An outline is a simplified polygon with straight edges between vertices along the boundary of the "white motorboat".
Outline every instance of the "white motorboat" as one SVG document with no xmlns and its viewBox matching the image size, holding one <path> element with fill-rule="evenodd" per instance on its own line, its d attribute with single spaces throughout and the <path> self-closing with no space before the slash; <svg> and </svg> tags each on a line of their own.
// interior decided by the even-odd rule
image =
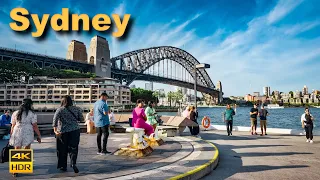
<svg viewBox="0 0 320 180">
<path fill-rule="evenodd" d="M 269 106 L 268 104 L 266 108 L 271 109 L 283 109 L 284 107 L 283 106 L 279 106 L 279 104 L 269 104 Z"/>
</svg>

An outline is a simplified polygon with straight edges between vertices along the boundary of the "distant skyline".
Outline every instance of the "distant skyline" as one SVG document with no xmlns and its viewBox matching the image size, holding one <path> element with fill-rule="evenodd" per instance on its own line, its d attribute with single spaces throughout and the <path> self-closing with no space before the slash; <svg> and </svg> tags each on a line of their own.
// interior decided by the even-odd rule
<svg viewBox="0 0 320 180">
<path fill-rule="evenodd" d="M 214 84 L 221 80 L 225 96 L 240 96 L 257 91 L 262 92 L 262 88 L 267 85 L 271 87 L 271 91 L 276 90 L 283 92 L 302 90 L 303 86 L 307 84 L 309 91 L 320 88 L 320 82 L 317 76 L 320 65 L 320 1 L 314 0 L 248 0 L 244 1 L 234 0 L 217 0 L 213 1 L 203 0 L 194 1 L 178 0 L 145 1 L 141 0 L 128 0 L 116 1 L 94 0 L 87 1 L 81 0 L 33 1 L 21 0 L 14 1 L 8 0 L 1 0 L 0 9 L 0 46 L 12 48 L 44 54 L 57 56 L 65 58 L 69 42 L 74 39 L 84 42 L 88 49 L 91 38 L 96 34 L 106 37 L 109 42 L 111 53 L 113 57 L 132 50 L 162 45 L 175 46 L 186 50 L 203 63 L 209 63 L 211 68 L 208 72 Z M 14 7 L 24 7 L 33 13 L 42 14 L 46 13 L 51 14 L 61 13 L 61 8 L 68 8 L 74 13 L 79 14 L 83 13 L 92 16 L 101 13 L 109 15 L 113 13 L 122 15 L 126 13 L 131 15 L 134 20 L 126 40 L 120 41 L 106 33 L 90 32 L 61 34 L 49 30 L 47 38 L 39 41 L 27 34 L 23 35 L 13 32 L 8 25 L 11 21 L 9 14 Z M 154 89 L 160 89 L 171 90 L 170 86 L 154 83 Z M 133 82 L 138 87 L 144 87 L 144 82 Z"/>
</svg>

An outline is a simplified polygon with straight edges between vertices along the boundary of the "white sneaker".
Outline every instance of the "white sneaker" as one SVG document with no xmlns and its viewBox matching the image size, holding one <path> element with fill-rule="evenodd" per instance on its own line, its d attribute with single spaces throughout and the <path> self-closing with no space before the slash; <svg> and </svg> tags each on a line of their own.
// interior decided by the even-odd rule
<svg viewBox="0 0 320 180">
<path fill-rule="evenodd" d="M 308 138 L 306 141 L 308 144 L 310 142 Z"/>
<path fill-rule="evenodd" d="M 313 143 L 313 140 L 310 140 L 310 143 Z"/>
</svg>

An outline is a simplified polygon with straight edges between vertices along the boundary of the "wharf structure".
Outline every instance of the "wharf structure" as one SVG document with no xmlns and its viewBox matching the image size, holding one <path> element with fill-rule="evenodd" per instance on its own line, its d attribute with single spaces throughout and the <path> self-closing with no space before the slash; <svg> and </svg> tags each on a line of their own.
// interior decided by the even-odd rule
<svg viewBox="0 0 320 180">
<path fill-rule="evenodd" d="M 54 110 L 60 106 L 61 98 L 66 95 L 70 95 L 74 101 L 75 105 L 79 106 L 85 110 L 93 107 L 93 103 L 99 99 L 99 95 L 104 92 L 108 94 L 109 97 L 107 101 L 109 106 L 120 107 L 131 103 L 131 96 L 130 87 L 120 84 L 118 80 L 107 78 L 88 78 L 66 79 L 51 79 L 44 77 L 31 80 L 31 82 L 24 84 L 0 84 L 0 109 L 17 109 L 24 98 L 29 98 L 33 100 L 35 110 L 43 111 L 50 110 Z"/>
</svg>

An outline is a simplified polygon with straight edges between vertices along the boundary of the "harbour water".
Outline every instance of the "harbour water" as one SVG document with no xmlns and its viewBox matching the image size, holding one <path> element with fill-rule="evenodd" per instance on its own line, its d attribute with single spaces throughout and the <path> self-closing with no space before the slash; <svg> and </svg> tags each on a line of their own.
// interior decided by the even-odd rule
<svg viewBox="0 0 320 180">
<path fill-rule="evenodd" d="M 301 116 L 304 112 L 304 108 L 303 107 L 299 108 L 295 108 L 273 109 L 267 109 L 269 113 L 267 124 L 268 122 L 268 127 L 273 128 L 297 129 L 301 129 Z M 224 125 L 223 119 L 222 115 L 225 109 L 224 107 L 218 107 L 210 108 L 198 107 L 199 115 L 198 122 L 201 123 L 202 116 L 209 116 L 211 120 L 211 124 Z M 234 126 L 245 126 L 249 127 L 250 125 L 249 113 L 251 108 L 247 107 L 237 107 L 237 111 L 234 117 L 234 123 L 233 121 Z M 320 131 L 320 108 L 311 108 L 310 110 L 312 115 L 315 116 L 314 131 Z M 161 112 L 160 115 L 175 115 L 178 113 L 166 112 Z M 258 127 L 260 127 L 259 120 L 258 122 Z"/>
</svg>

